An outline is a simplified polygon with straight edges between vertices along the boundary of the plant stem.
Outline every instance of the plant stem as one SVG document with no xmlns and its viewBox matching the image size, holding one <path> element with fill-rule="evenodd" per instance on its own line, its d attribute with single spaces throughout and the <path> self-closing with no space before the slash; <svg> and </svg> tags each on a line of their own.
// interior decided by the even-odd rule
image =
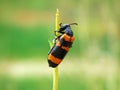
<svg viewBox="0 0 120 90">
<path fill-rule="evenodd" d="M 53 69 L 53 90 L 58 90 L 58 67 L 57 67 Z M 56 23 L 55 28 L 57 30 L 59 30 L 60 26 L 59 27 L 60 22 L 60 18 L 59 11 L 57 8 L 56 16 L 55 25 Z M 59 36 L 59 34 L 60 33 L 56 32 L 56 35 Z"/>
<path fill-rule="evenodd" d="M 53 73 L 53 90 L 58 90 L 58 67 L 57 67 L 52 70 L 54 70 Z"/>
</svg>

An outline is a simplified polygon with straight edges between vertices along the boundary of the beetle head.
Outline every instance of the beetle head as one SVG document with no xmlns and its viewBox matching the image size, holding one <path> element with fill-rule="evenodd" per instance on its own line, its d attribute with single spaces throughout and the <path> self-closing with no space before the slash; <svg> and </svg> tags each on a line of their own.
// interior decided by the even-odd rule
<svg viewBox="0 0 120 90">
<path fill-rule="evenodd" d="M 55 30 L 55 36 L 57 31 L 58 32 L 62 34 L 66 33 L 65 32 L 65 29 L 70 28 L 72 28 L 69 26 L 74 25 L 79 25 L 76 23 L 64 24 L 60 23 L 59 26 L 60 24 L 60 29 L 59 30 Z"/>
<path fill-rule="evenodd" d="M 77 23 L 65 24 L 60 23 L 60 27 L 59 32 L 63 34 L 65 30 L 65 29 L 69 27 L 70 29 L 70 25 L 79 25 Z"/>
</svg>

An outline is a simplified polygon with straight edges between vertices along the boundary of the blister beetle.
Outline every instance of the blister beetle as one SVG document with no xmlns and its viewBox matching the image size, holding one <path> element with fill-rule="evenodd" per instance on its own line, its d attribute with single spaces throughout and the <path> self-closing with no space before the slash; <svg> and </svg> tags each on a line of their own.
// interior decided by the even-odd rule
<svg viewBox="0 0 120 90">
<path fill-rule="evenodd" d="M 71 47 L 74 41 L 74 37 L 73 32 L 70 25 L 77 25 L 77 23 L 73 23 L 69 24 L 60 24 L 60 29 L 55 31 L 55 32 L 59 32 L 61 34 L 55 38 L 55 42 L 53 46 L 50 50 L 48 54 L 48 63 L 50 67 L 54 68 L 58 66 L 61 62 Z"/>
</svg>

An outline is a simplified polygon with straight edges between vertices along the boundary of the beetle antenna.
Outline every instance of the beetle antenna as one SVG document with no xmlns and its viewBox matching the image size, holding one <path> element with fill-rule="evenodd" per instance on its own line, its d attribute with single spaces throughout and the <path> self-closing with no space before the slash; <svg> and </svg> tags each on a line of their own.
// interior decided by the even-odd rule
<svg viewBox="0 0 120 90">
<path fill-rule="evenodd" d="M 61 26 L 62 26 L 62 23 L 58 24 Z"/>
<path fill-rule="evenodd" d="M 79 25 L 76 23 L 71 23 L 68 25 Z"/>
</svg>

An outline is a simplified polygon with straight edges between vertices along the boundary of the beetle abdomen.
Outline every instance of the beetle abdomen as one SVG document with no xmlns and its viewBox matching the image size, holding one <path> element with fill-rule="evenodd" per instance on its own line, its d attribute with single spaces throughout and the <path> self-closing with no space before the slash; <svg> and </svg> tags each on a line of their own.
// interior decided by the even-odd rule
<svg viewBox="0 0 120 90">
<path fill-rule="evenodd" d="M 72 45 L 73 41 L 74 41 L 74 37 L 73 36 L 71 37 L 66 34 L 63 34 L 60 38 L 60 40 L 59 38 L 55 45 L 51 51 L 48 56 L 48 60 L 49 66 L 54 68 L 55 67 L 61 63 L 61 62 L 64 58 L 67 53 Z"/>
</svg>

